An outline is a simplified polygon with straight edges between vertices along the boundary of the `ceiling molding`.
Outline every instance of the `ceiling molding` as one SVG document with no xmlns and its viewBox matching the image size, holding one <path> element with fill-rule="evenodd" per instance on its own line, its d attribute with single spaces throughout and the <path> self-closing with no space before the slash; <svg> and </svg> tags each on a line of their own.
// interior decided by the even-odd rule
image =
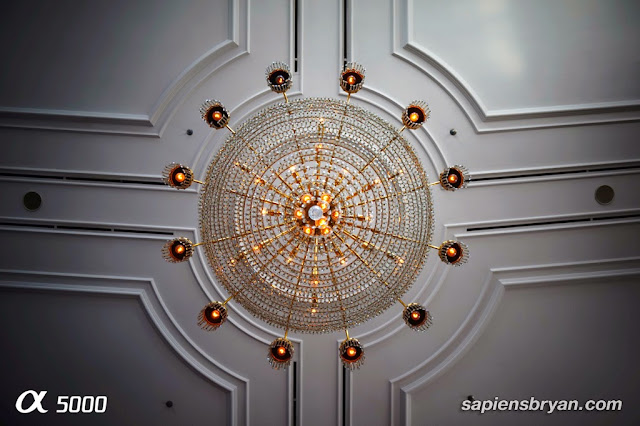
<svg viewBox="0 0 640 426">
<path fill-rule="evenodd" d="M 595 124 L 633 122 L 640 121 L 640 104 L 636 101 L 623 101 L 535 108 L 524 108 L 508 110 L 489 110 L 469 84 L 440 58 L 413 39 L 413 0 L 393 0 L 392 11 L 392 55 L 408 63 L 426 75 L 446 91 L 462 110 L 477 133 L 486 133 L 532 129 L 590 125 Z"/>
<path fill-rule="evenodd" d="M 209 381 L 227 391 L 230 397 L 230 425 L 235 426 L 246 423 L 249 417 L 249 379 L 243 377 L 218 362 L 203 351 L 190 339 L 167 309 L 159 294 L 153 278 L 129 277 L 34 271 L 10 270 L 2 269 L 0 273 L 0 288 L 30 291 L 70 293 L 80 293 L 123 296 L 136 298 L 167 345 L 191 367 Z"/>
<path fill-rule="evenodd" d="M 160 138 L 170 119 L 183 102 L 184 98 L 203 80 L 218 70 L 250 52 L 249 0 L 229 0 L 229 20 L 228 39 L 216 45 L 182 71 L 161 95 L 149 115 L 107 113 L 103 112 L 59 110 L 30 108 L 14 108 L 0 107 L 0 128 L 41 129 L 45 130 L 149 137 Z"/>
<path fill-rule="evenodd" d="M 495 268 L 490 269 L 483 285 L 482 295 L 463 323 L 453 336 L 435 353 L 422 363 L 400 376 L 390 380 L 391 388 L 391 424 L 412 425 L 411 415 L 412 393 L 427 386 L 455 365 L 471 348 L 483 333 L 501 301 L 505 291 L 526 286 L 548 286 L 573 285 L 601 280 L 603 278 L 640 276 L 640 257 L 537 265 L 521 267 Z"/>
</svg>

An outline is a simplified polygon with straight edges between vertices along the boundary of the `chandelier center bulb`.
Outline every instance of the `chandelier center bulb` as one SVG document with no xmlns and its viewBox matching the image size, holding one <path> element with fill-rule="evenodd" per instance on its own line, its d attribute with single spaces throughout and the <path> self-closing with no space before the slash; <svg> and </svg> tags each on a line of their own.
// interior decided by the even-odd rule
<svg viewBox="0 0 640 426">
<path fill-rule="evenodd" d="M 322 219 L 324 214 L 323 208 L 317 205 L 314 205 L 309 208 L 308 215 L 310 219 L 316 221 Z"/>
</svg>

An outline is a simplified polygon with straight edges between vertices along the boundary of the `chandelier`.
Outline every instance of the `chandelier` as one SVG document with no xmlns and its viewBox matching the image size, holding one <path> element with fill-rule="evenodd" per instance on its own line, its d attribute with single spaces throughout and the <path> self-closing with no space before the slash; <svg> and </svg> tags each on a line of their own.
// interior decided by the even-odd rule
<svg viewBox="0 0 640 426">
<path fill-rule="evenodd" d="M 339 85 L 348 94 L 345 101 L 326 98 L 288 99 L 286 93 L 292 83 L 292 75 L 287 64 L 275 62 L 266 69 L 266 80 L 271 90 L 284 96 L 284 101 L 263 109 L 235 130 L 229 126 L 229 113 L 221 101 L 207 100 L 201 107 L 202 118 L 213 129 L 229 129 L 230 135 L 210 164 L 203 181 L 198 181 L 189 167 L 174 162 L 166 166 L 163 173 L 164 182 L 175 189 L 186 189 L 194 183 L 200 184 L 200 242 L 196 244 L 184 237 L 172 239 L 163 246 L 163 257 L 170 262 L 184 262 L 191 257 L 196 247 L 201 246 L 217 279 L 230 296 L 224 301 L 211 301 L 198 314 L 198 324 L 208 332 L 218 329 L 227 319 L 227 303 L 233 299 L 259 319 L 284 330 L 284 334 L 269 345 L 268 360 L 273 368 L 280 369 L 289 365 L 294 353 L 293 345 L 287 337 L 289 331 L 315 333 L 344 331 L 346 337 L 339 347 L 339 358 L 350 369 L 359 368 L 364 360 L 364 348 L 358 340 L 349 336 L 348 329 L 382 313 L 395 303 L 403 305 L 402 320 L 413 330 L 425 331 L 432 323 L 432 315 L 423 305 L 404 302 L 401 298 L 415 281 L 426 260 L 428 251 L 433 248 L 445 264 L 459 266 L 468 260 L 468 248 L 463 242 L 448 240 L 437 246 L 431 244 L 433 224 L 432 186 L 437 185 L 449 191 L 465 188 L 469 179 L 467 169 L 458 165 L 446 168 L 435 182 L 430 183 L 418 157 L 402 133 L 405 129 L 416 130 L 427 121 L 431 112 L 425 102 L 413 101 L 402 111 L 402 128 L 396 129 L 380 117 L 350 102 L 350 97 L 364 86 L 365 69 L 357 63 L 347 63 L 339 76 Z"/>
</svg>

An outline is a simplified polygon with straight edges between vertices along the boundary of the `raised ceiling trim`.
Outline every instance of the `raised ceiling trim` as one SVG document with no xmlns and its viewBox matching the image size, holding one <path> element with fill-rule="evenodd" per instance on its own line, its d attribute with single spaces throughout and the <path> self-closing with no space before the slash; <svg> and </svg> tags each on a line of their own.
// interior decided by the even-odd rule
<svg viewBox="0 0 640 426">
<path fill-rule="evenodd" d="M 13 270 L 1 269 L 0 274 L 0 288 L 10 288 L 23 290 L 48 292 L 102 294 L 137 298 L 148 315 L 152 323 L 168 345 L 190 366 L 213 384 L 226 390 L 230 397 L 229 425 L 235 426 L 246 423 L 249 417 L 249 379 L 242 377 L 230 369 L 221 365 L 198 347 L 179 326 L 175 319 L 168 311 L 157 290 L 156 284 L 152 278 L 130 277 L 35 271 Z"/>
<path fill-rule="evenodd" d="M 216 45 L 186 68 L 166 89 L 155 104 L 150 114 L 125 114 L 85 111 L 27 108 L 14 108 L 0 107 L 0 128 L 40 129 L 58 131 L 138 136 L 160 138 L 175 111 L 182 103 L 184 98 L 205 78 L 224 66 L 249 53 L 250 28 L 249 21 L 250 0 L 229 0 L 229 18 L 228 39 Z"/>
<path fill-rule="evenodd" d="M 471 86 L 443 60 L 413 39 L 413 0 L 392 0 L 392 55 L 408 63 L 429 77 L 451 96 L 467 117 L 477 133 L 483 133 L 556 127 L 577 126 L 592 124 L 632 122 L 640 121 L 640 103 L 636 101 L 625 101 L 533 108 L 525 108 L 506 110 L 489 110 Z"/>
<path fill-rule="evenodd" d="M 424 388 L 451 368 L 468 352 L 483 333 L 498 307 L 505 292 L 517 287 L 530 286 L 568 285 L 583 282 L 590 282 L 596 279 L 615 277 L 631 277 L 640 276 L 640 257 L 630 257 L 630 258 L 537 265 L 521 267 L 491 268 L 483 286 L 482 295 L 459 329 L 441 348 L 425 361 L 402 375 L 390 380 L 391 388 L 391 424 L 412 425 L 411 412 L 412 392 Z"/>
</svg>

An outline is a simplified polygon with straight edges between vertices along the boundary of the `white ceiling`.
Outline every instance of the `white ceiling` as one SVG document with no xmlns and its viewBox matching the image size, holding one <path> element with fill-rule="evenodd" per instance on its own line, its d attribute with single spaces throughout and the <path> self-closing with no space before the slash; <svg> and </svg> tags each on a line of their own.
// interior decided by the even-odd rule
<svg viewBox="0 0 640 426">
<path fill-rule="evenodd" d="M 309 0 L 144 2 L 12 2 L 2 6 L 0 53 L 0 132 L 3 149 L 0 158 L 0 313 L 3 350 L 0 392 L 0 423 L 19 424 L 148 424 L 181 425 L 202 423 L 276 425 L 634 424 L 640 421 L 637 323 L 640 319 L 640 144 L 640 8 L 635 1 L 576 0 L 523 2 L 501 0 L 431 1 L 387 0 L 322 2 Z M 207 98 L 221 99 L 231 112 L 231 123 L 239 124 L 266 105 L 282 100 L 265 86 L 264 68 L 275 59 L 299 65 L 289 97 L 344 97 L 336 82 L 344 55 L 367 66 L 366 86 L 352 100 L 400 127 L 400 111 L 411 99 L 426 99 L 433 113 L 425 128 L 409 135 L 431 178 L 447 165 L 465 164 L 475 179 L 465 192 L 434 191 L 436 218 L 434 241 L 457 237 L 470 245 L 471 261 L 462 268 L 448 268 L 431 255 L 422 274 L 404 299 L 426 304 L 436 319 L 427 333 L 413 333 L 403 325 L 398 307 L 349 332 L 366 346 L 366 364 L 344 378 L 335 350 L 343 335 L 294 335 L 296 370 L 273 371 L 266 361 L 266 345 L 283 332 L 256 320 L 231 301 L 229 324 L 212 334 L 198 328 L 195 315 L 209 301 L 227 298 L 199 251 L 188 264 L 167 264 L 159 254 L 162 243 L 175 234 L 198 240 L 198 187 L 179 192 L 159 184 L 162 167 L 172 161 L 191 165 L 199 179 L 227 134 L 209 129 L 199 117 L 198 106 Z M 461 402 L 471 394 L 476 399 L 621 399 L 622 412 L 503 412 L 479 414 L 460 410 Z M 108 395 L 108 411 L 103 414 L 54 414 L 57 395 Z M 18 414 L 14 405 L 18 396 L 27 389 L 47 390 L 46 414 Z M 593 194 L 600 185 L 612 186 L 616 196 L 610 205 L 597 204 Z M 21 201 L 29 190 L 42 194 L 42 208 L 30 213 Z"/>
</svg>

